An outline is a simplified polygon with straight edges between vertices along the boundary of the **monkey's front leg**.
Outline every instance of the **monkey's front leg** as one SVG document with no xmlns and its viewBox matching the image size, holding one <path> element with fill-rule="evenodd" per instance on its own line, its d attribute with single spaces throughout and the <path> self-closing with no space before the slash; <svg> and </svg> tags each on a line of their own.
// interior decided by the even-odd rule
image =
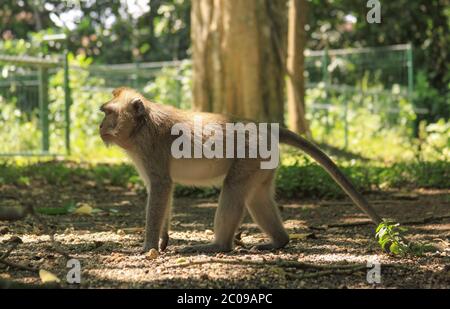
<svg viewBox="0 0 450 309">
<path fill-rule="evenodd" d="M 156 179 L 151 181 L 150 188 L 150 192 L 147 203 L 146 210 L 146 224 L 145 229 L 144 252 L 154 249 L 158 250 L 160 238 L 162 232 L 165 221 L 168 214 L 168 210 L 171 198 L 173 184 L 170 179 Z"/>
</svg>

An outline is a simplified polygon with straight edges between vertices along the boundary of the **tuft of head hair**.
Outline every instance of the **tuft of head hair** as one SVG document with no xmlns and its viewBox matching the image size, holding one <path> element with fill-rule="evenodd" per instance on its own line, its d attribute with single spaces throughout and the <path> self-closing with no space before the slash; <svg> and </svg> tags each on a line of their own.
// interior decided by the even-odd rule
<svg viewBox="0 0 450 309">
<path fill-rule="evenodd" d="M 141 95 L 139 92 L 134 89 L 127 87 L 120 87 L 113 90 L 112 93 L 115 98 L 120 96 L 124 94 L 130 94 L 137 95 Z"/>
<path fill-rule="evenodd" d="M 135 98 L 139 98 L 142 99 L 143 97 L 139 92 L 131 88 L 125 87 L 120 87 L 113 90 L 112 93 L 115 99 L 120 97 L 123 98 L 125 102 L 128 102 Z"/>
</svg>

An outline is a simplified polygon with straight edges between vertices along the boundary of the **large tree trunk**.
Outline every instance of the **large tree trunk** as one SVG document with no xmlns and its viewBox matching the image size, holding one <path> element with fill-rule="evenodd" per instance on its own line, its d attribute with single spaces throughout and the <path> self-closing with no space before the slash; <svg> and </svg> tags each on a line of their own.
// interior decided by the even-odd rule
<svg viewBox="0 0 450 309">
<path fill-rule="evenodd" d="M 288 126 L 292 131 L 310 136 L 309 127 L 305 117 L 305 97 L 304 74 L 304 50 L 306 41 L 305 28 L 307 13 L 307 0 L 290 0 L 289 17 L 288 44 L 288 52 L 287 69 L 289 72 L 289 76 L 287 88 L 288 98 Z"/>
<path fill-rule="evenodd" d="M 193 69 L 194 73 L 193 84 L 194 110 L 224 113 L 250 119 L 283 123 L 284 105 L 284 70 L 280 62 L 280 52 L 284 57 L 285 51 L 279 50 L 277 46 L 285 47 L 287 28 L 287 0 L 192 0 L 192 19 Z"/>
</svg>

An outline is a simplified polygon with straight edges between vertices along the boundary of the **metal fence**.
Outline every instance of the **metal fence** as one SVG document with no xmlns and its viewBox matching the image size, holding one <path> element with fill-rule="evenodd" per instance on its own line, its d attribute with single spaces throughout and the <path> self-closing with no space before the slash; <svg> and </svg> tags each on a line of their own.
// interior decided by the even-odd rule
<svg viewBox="0 0 450 309">
<path fill-rule="evenodd" d="M 352 108 L 343 99 L 344 105 L 337 106 L 333 98 L 340 96 L 351 96 L 358 93 L 362 97 L 383 95 L 391 101 L 390 105 L 380 107 L 384 112 L 398 114 L 397 102 L 401 97 L 411 100 L 414 89 L 413 51 L 411 45 L 397 45 L 388 47 L 315 51 L 305 51 L 305 73 L 307 89 L 322 89 L 323 95 L 317 100 L 306 104 L 312 118 L 325 116 L 327 120 L 326 127 L 332 127 L 327 118 L 332 112 L 339 113 L 345 123 L 345 145 L 348 145 L 348 111 Z M 21 140 L 15 140 L 13 145 L 0 146 L 0 155 L 48 155 L 50 147 L 49 142 L 48 88 L 49 76 L 64 68 L 65 113 L 64 119 L 66 152 L 70 154 L 70 118 L 71 90 L 69 86 L 69 72 L 82 71 L 88 74 L 88 78 L 102 81 L 94 85 L 88 84 L 81 90 L 108 92 L 119 86 L 127 85 L 142 91 L 150 84 L 152 84 L 163 68 L 180 68 L 181 61 L 150 63 L 138 63 L 80 67 L 72 66 L 68 68 L 67 54 L 54 60 L 26 57 L 0 56 L 0 69 L 2 76 L 0 83 L 0 105 L 13 104 L 25 114 L 37 113 L 39 123 L 35 129 L 41 132 L 41 150 L 33 149 L 21 149 Z M 416 113 L 426 113 L 426 110 L 415 110 Z M 177 87 L 176 91 L 181 95 L 181 88 Z"/>
<path fill-rule="evenodd" d="M 10 140 L 8 146 L 3 138 L 2 140 L 0 155 L 5 156 L 41 156 L 56 155 L 49 152 L 50 148 L 49 115 L 49 100 L 48 96 L 49 78 L 49 73 L 53 68 L 60 67 L 64 68 L 65 111 L 66 135 L 66 150 L 70 155 L 70 95 L 68 65 L 67 53 L 62 56 L 55 58 L 44 58 L 25 56 L 0 55 L 0 61 L 2 72 L 2 78 L 0 81 L 0 103 L 2 107 L 0 111 L 0 116 L 6 117 L 1 112 L 4 110 L 7 104 L 11 104 L 11 99 L 15 104 L 16 109 L 30 119 L 37 110 L 39 122 L 35 127 L 28 129 L 39 131 L 41 136 L 40 149 L 23 149 L 23 142 L 19 139 Z M 3 125 L 3 133 L 11 129 Z"/>
<path fill-rule="evenodd" d="M 100 90 L 109 92 L 118 87 L 126 85 L 142 92 L 146 86 L 156 78 L 163 68 L 177 68 L 181 65 L 182 61 L 165 61 L 163 62 L 141 63 L 113 64 L 115 65 L 93 65 L 86 68 L 72 67 L 73 69 L 87 71 L 90 77 L 104 80 L 104 84 L 99 87 L 93 87 L 87 86 L 83 89 L 90 91 L 95 91 Z"/>
<path fill-rule="evenodd" d="M 311 120 L 318 119 L 326 119 L 324 136 L 329 135 L 332 125 L 330 121 L 331 114 L 343 121 L 344 139 L 343 147 L 346 148 L 349 142 L 349 111 L 360 108 L 369 97 L 374 102 L 378 102 L 373 106 L 367 107 L 374 113 L 385 114 L 391 123 L 395 123 L 396 117 L 401 111 L 400 102 L 406 100 L 408 101 L 412 111 L 417 114 L 426 114 L 429 110 L 416 108 L 413 106 L 414 82 L 413 47 L 409 44 L 391 46 L 372 48 L 359 48 L 312 51 L 305 51 L 305 70 L 306 88 L 309 90 L 322 89 L 322 95 L 314 98 L 313 103 L 308 97 L 306 102 Z"/>
<path fill-rule="evenodd" d="M 405 87 L 403 94 L 412 94 L 414 86 L 413 65 L 413 50 L 411 44 L 403 44 L 383 47 L 369 48 L 356 48 L 315 51 L 306 50 L 305 54 L 306 70 L 309 82 L 307 86 L 311 88 L 317 87 L 318 83 L 322 82 L 326 83 L 329 88 L 344 92 L 348 91 L 348 86 L 354 87 L 360 84 L 362 78 L 366 75 L 372 85 L 381 82 L 387 90 L 396 84 Z M 359 91 L 364 91 L 364 89 L 355 89 Z"/>
</svg>

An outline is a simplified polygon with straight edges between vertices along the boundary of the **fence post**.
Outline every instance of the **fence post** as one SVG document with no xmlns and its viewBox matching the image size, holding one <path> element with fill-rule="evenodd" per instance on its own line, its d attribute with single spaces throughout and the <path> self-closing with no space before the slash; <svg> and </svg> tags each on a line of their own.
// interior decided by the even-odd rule
<svg viewBox="0 0 450 309">
<path fill-rule="evenodd" d="M 328 84 L 328 68 L 329 60 L 328 47 L 325 47 L 322 62 L 322 78 L 326 85 Z"/>
<path fill-rule="evenodd" d="M 413 46 L 410 42 L 408 45 L 407 56 L 408 77 L 408 95 L 410 98 L 410 100 L 412 96 L 414 91 L 414 79 L 413 60 Z"/>
<path fill-rule="evenodd" d="M 344 105 L 344 149 L 346 150 L 348 147 L 349 133 L 348 114 L 348 102 L 347 95 L 345 96 Z"/>
<path fill-rule="evenodd" d="M 176 107 L 179 108 L 181 107 L 182 93 L 182 82 L 180 77 L 181 75 L 181 66 L 179 63 L 177 66 L 176 89 Z"/>
<path fill-rule="evenodd" d="M 135 73 L 134 78 L 135 76 L 133 83 L 134 81 L 134 88 L 138 90 L 138 91 L 142 91 L 144 89 L 140 89 L 140 65 L 139 61 L 136 61 L 135 64 Z"/>
<path fill-rule="evenodd" d="M 70 139 L 71 119 L 70 115 L 71 97 L 71 93 L 69 71 L 69 67 L 68 52 L 66 49 L 64 52 L 64 82 L 65 104 L 65 144 L 67 156 L 71 154 L 71 143 Z"/>
<path fill-rule="evenodd" d="M 49 139 L 49 130 L 48 107 L 48 69 L 44 67 L 39 67 L 39 96 L 40 118 L 40 123 L 42 134 L 42 150 L 44 153 L 48 153 L 50 148 Z"/>
<path fill-rule="evenodd" d="M 328 67 L 329 61 L 328 46 L 326 46 L 324 52 L 322 62 L 322 81 L 323 79 L 325 85 L 324 89 L 325 93 L 326 104 L 328 104 L 328 92 L 329 80 Z M 329 111 L 327 107 L 325 110 L 326 121 L 325 132 L 325 136 L 328 137 L 330 130 L 329 115 Z"/>
</svg>

